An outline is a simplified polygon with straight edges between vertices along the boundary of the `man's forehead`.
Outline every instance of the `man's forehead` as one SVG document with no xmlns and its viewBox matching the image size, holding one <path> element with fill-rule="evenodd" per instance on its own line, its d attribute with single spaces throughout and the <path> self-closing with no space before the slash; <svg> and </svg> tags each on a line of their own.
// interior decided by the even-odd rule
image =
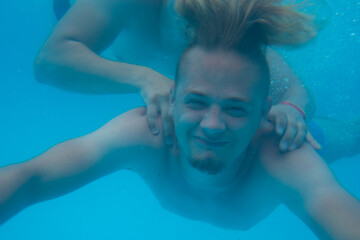
<svg viewBox="0 0 360 240">
<path fill-rule="evenodd" d="M 238 70 L 244 68 L 254 67 L 254 65 L 246 56 L 241 54 L 234 51 L 218 49 L 206 50 L 200 47 L 192 47 L 186 55 L 186 60 L 188 64 L 188 68 L 192 66 L 196 68 L 202 67 L 207 69 L 208 71 L 215 70 L 219 71 L 219 70 L 223 69 L 223 73 L 230 70 Z"/>
<path fill-rule="evenodd" d="M 195 47 L 190 50 L 182 60 L 181 68 L 179 69 L 180 73 L 180 78 L 186 79 L 188 85 L 192 81 L 202 79 L 206 79 L 210 85 L 212 80 L 221 80 L 222 84 L 221 85 L 227 84 L 236 85 L 246 80 L 248 84 L 252 84 L 256 82 L 261 78 L 261 74 L 257 65 L 250 61 L 247 57 L 233 51 L 227 51 L 218 49 L 212 50 L 205 50 L 199 47 Z"/>
<path fill-rule="evenodd" d="M 221 91 L 216 91 L 216 93 L 214 94 L 209 93 L 209 91 L 204 90 L 200 88 L 199 89 L 195 88 L 193 89 L 189 88 L 185 90 L 184 95 L 185 99 L 194 97 L 206 100 L 210 98 L 217 98 L 217 100 L 222 102 L 225 103 L 232 103 L 249 105 L 252 101 L 250 94 L 250 92 L 246 92 L 245 94 L 235 91 L 226 91 L 226 92 L 222 94 Z"/>
<path fill-rule="evenodd" d="M 220 92 L 222 90 L 231 91 L 233 86 L 234 87 L 233 91 L 237 91 L 238 88 L 242 88 L 249 89 L 254 86 L 254 83 L 260 78 L 260 74 L 256 65 L 254 64 L 246 57 L 234 52 L 221 50 L 212 50 L 210 51 L 201 49 L 200 47 L 196 47 L 188 52 L 181 69 L 183 79 L 179 81 L 183 83 L 183 87 L 190 88 L 204 88 L 204 86 L 212 87 L 215 85 Z"/>
</svg>

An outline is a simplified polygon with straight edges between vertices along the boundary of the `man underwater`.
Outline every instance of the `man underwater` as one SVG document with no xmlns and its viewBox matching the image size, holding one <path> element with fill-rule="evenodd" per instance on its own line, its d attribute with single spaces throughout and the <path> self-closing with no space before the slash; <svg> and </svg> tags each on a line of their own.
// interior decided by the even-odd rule
<svg viewBox="0 0 360 240">
<path fill-rule="evenodd" d="M 161 135 L 154 136 L 148 129 L 145 108 L 134 109 L 119 116 L 94 132 L 82 137 L 59 144 L 30 161 L 0 169 L 0 222 L 2 223 L 27 206 L 65 194 L 101 177 L 121 169 L 131 169 L 143 178 L 163 207 L 177 214 L 225 228 L 245 230 L 257 223 L 272 212 L 281 201 L 298 216 L 322 239 L 359 239 L 360 211 L 359 202 L 340 186 L 324 162 L 306 142 L 297 150 L 284 153 L 279 151 L 276 137 L 266 119 L 271 103 L 268 97 L 269 85 L 269 71 L 261 48 L 268 34 L 263 25 L 254 21 L 250 24 L 247 18 L 256 12 L 261 5 L 253 7 L 243 19 L 245 24 L 228 29 L 220 39 L 213 29 L 198 35 L 197 42 L 188 48 L 179 60 L 176 82 L 172 94 L 169 112 L 173 119 L 176 141 L 173 146 L 166 145 Z"/>
</svg>

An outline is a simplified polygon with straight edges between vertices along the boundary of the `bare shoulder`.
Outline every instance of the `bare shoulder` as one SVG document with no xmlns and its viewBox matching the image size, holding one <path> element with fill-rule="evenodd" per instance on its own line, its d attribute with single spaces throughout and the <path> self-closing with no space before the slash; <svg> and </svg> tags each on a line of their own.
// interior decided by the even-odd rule
<svg viewBox="0 0 360 240">
<path fill-rule="evenodd" d="M 322 158 L 318 154 L 307 142 L 303 143 L 301 147 L 296 150 L 292 151 L 283 152 L 279 150 L 278 136 L 273 135 L 265 138 L 261 146 L 259 154 L 260 159 L 262 160 L 264 164 L 271 165 L 274 167 L 278 165 L 283 167 L 292 168 L 302 168 L 307 167 L 311 168 L 318 167 L 326 165 Z"/>
<path fill-rule="evenodd" d="M 147 108 L 143 107 L 133 109 L 118 116 L 113 119 L 92 134 L 97 136 L 97 138 L 105 139 L 105 138 L 113 144 L 124 146 L 134 146 L 154 148 L 160 148 L 164 145 L 163 138 L 161 133 L 155 136 L 151 133 L 148 127 L 146 117 L 146 109 Z"/>
<path fill-rule="evenodd" d="M 308 143 L 304 143 L 300 148 L 294 151 L 286 152 L 281 152 L 278 146 L 278 142 L 274 136 L 271 135 L 265 139 L 260 149 L 258 162 L 265 172 L 265 174 L 273 180 L 274 186 L 280 186 L 286 189 L 285 193 L 294 192 L 301 193 L 301 194 L 314 191 L 322 186 L 330 184 L 334 182 L 334 177 L 331 171 L 325 162 Z"/>
<path fill-rule="evenodd" d="M 161 132 L 155 136 L 149 130 L 146 118 L 146 111 L 145 107 L 141 107 L 126 112 L 116 117 L 95 131 L 81 138 L 85 142 L 88 147 L 93 152 L 97 153 L 92 155 L 102 156 L 102 162 L 118 162 L 117 169 L 130 169 L 140 174 L 150 174 L 157 170 L 161 163 L 167 159 L 167 149 Z"/>
</svg>

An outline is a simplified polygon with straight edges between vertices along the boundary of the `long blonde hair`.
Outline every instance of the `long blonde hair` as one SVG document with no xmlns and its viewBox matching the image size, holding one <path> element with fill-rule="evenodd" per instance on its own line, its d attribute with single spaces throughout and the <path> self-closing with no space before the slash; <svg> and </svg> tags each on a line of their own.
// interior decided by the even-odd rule
<svg viewBox="0 0 360 240">
<path fill-rule="evenodd" d="M 322 0 L 311 1 L 309 0 L 298 2 L 294 0 L 290 1 L 286 4 L 280 0 L 177 0 L 175 7 L 178 12 L 187 20 L 194 33 L 194 43 L 206 46 L 220 46 L 224 48 L 235 48 L 243 50 L 257 48 L 265 45 L 282 45 L 295 47 L 306 43 L 317 35 L 318 31 L 323 25 L 315 16 L 301 11 L 324 1 Z"/>
</svg>

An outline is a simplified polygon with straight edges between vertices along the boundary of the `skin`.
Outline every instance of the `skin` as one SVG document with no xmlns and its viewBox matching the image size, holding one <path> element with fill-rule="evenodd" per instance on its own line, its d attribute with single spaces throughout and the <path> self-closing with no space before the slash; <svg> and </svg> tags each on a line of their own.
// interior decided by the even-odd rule
<svg viewBox="0 0 360 240">
<path fill-rule="evenodd" d="M 170 89 L 173 82 L 171 78 L 174 74 L 177 60 L 190 41 L 186 36 L 184 29 L 186 25 L 174 10 L 174 1 L 146 0 L 77 0 L 75 4 L 60 21 L 40 50 L 34 65 L 35 78 L 40 82 L 52 85 L 62 89 L 88 94 L 115 94 L 139 92 L 144 100 L 147 107 L 147 118 L 150 129 L 154 135 L 159 134 L 159 127 L 157 119 L 160 112 L 163 124 L 162 128 L 165 141 L 171 145 L 175 139 L 171 119 L 167 114 L 169 106 Z M 312 98 L 299 80 L 277 52 L 269 48 L 267 52 L 268 61 L 276 68 L 271 67 L 273 80 L 272 95 L 274 99 L 274 107 L 270 110 L 269 119 L 276 124 L 276 132 L 282 137 L 279 146 L 282 151 L 293 150 L 297 148 L 306 140 L 316 148 L 320 148 L 319 144 L 312 138 L 300 113 L 292 107 L 278 103 L 284 101 L 290 102 L 305 110 L 307 119 L 311 119 L 314 112 Z M 114 42 L 115 55 L 119 61 L 111 61 L 100 56 L 101 52 Z M 89 26 L 89 22 L 97 23 Z"/>
<path fill-rule="evenodd" d="M 285 153 L 279 151 L 272 124 L 268 125 L 266 119 L 270 106 L 270 99 L 264 96 L 258 67 L 244 56 L 219 50 L 208 52 L 195 46 L 188 54 L 188 67 L 173 93 L 170 104 L 170 115 L 173 116 L 177 142 L 172 146 L 166 145 L 162 137 L 153 135 L 148 129 L 145 108 L 134 109 L 119 116 L 94 132 L 82 137 L 59 144 L 30 161 L 5 167 L 0 169 L 0 222 L 2 223 L 21 210 L 32 204 L 63 195 L 101 177 L 121 169 L 130 169 L 140 175 L 148 185 L 162 206 L 168 210 L 185 217 L 207 222 L 219 227 L 244 230 L 250 228 L 272 212 L 281 201 L 297 215 L 322 239 L 359 239 L 360 203 L 338 184 L 325 163 L 308 144 L 304 144 L 297 150 Z"/>
</svg>

